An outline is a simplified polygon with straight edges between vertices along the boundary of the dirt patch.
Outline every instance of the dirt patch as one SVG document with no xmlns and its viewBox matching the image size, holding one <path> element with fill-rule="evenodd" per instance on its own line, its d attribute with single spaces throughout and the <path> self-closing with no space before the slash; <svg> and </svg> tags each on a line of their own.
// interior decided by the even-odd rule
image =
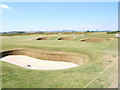
<svg viewBox="0 0 120 90">
<path fill-rule="evenodd" d="M 82 42 L 101 42 L 105 40 L 101 38 L 87 38 L 89 39 L 85 39 L 79 40 Z"/>
<path fill-rule="evenodd" d="M 41 38 L 37 38 L 37 40 L 47 40 L 53 38 L 51 37 L 39 37 Z"/>
<path fill-rule="evenodd" d="M 62 37 L 58 38 L 58 40 L 72 40 L 74 38 L 72 37 Z"/>
<path fill-rule="evenodd" d="M 81 64 L 85 63 L 88 59 L 88 56 L 84 54 L 77 53 L 67 52 L 59 52 L 51 51 L 43 50 L 39 50 L 29 49 L 31 50 L 27 49 L 18 49 L 20 50 L 15 50 L 5 51 L 1 53 L 0 54 L 2 54 L 1 57 L 7 56 L 10 55 L 24 55 L 40 59 L 45 60 L 58 61 L 71 62 L 77 64 Z"/>
</svg>

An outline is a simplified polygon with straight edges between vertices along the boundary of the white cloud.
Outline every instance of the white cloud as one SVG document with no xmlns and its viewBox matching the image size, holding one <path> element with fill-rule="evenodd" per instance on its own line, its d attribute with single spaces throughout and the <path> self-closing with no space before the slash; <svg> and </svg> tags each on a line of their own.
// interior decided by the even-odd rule
<svg viewBox="0 0 120 90">
<path fill-rule="evenodd" d="M 10 9 L 10 7 L 9 6 L 5 4 L 1 4 L 1 8 Z"/>
</svg>

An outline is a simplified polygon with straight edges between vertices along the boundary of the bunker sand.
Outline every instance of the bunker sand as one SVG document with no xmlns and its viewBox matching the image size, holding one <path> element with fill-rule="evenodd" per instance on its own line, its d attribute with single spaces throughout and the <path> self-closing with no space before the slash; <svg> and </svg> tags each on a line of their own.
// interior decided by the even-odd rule
<svg viewBox="0 0 120 90">
<path fill-rule="evenodd" d="M 112 40 L 111 38 L 104 39 L 102 38 L 86 38 L 79 41 L 84 42 L 101 42 L 105 41 Z"/>
<path fill-rule="evenodd" d="M 36 39 L 38 40 L 47 40 L 53 38 L 49 36 L 50 37 L 42 37 Z"/>
<path fill-rule="evenodd" d="M 75 38 L 72 37 L 62 37 L 58 38 L 58 40 L 71 40 Z"/>
<path fill-rule="evenodd" d="M 38 59 L 30 57 L 23 55 L 10 55 L 5 57 L 4 57 L 0 59 L 2 61 L 17 65 L 21 67 L 28 68 L 28 69 L 41 70 L 51 70 L 64 69 L 71 68 L 79 66 L 79 65 L 72 63 L 65 62 L 55 61 L 51 61 Z"/>
</svg>

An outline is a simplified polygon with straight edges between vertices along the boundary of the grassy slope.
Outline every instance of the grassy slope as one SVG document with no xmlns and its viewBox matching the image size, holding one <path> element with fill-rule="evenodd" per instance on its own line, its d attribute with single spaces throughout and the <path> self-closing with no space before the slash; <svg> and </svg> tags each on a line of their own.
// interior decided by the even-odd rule
<svg viewBox="0 0 120 90">
<path fill-rule="evenodd" d="M 41 36 L 46 36 L 44 35 L 29 35 L 27 36 L 4 36 L 3 39 L 3 50 L 6 50 L 16 48 L 26 48 L 31 49 L 29 48 L 38 49 L 46 49 L 48 50 L 59 51 L 74 52 L 83 53 L 89 56 L 91 58 L 90 59 L 86 64 L 76 68 L 68 69 L 64 70 L 44 71 L 30 70 L 26 69 L 13 65 L 6 63 L 3 62 L 3 87 L 20 88 L 24 87 L 28 88 L 35 88 L 39 87 L 44 88 L 64 88 L 68 87 L 75 88 L 81 88 L 83 87 L 91 80 L 102 71 L 103 71 L 106 66 L 109 65 L 110 62 L 114 62 L 116 60 L 114 59 L 109 57 L 113 56 L 117 57 L 117 39 L 113 37 L 115 36 L 113 35 L 103 35 L 85 36 L 88 37 L 93 37 L 110 38 L 114 38 L 114 40 L 112 40 L 105 42 L 99 42 L 95 43 L 95 42 L 90 43 L 86 42 L 80 42 L 79 39 L 84 37 L 82 36 L 76 36 L 75 35 L 76 39 L 67 41 L 60 41 L 56 40 L 57 38 L 63 36 L 67 36 L 65 35 L 51 35 L 56 37 L 52 38 L 54 39 L 48 40 L 39 41 L 35 40 L 35 39 Z M 102 77 L 96 81 L 94 81 L 91 85 L 87 86 L 92 88 L 96 87 L 108 87 L 112 84 L 114 84 L 111 82 L 116 82 L 115 80 L 109 79 L 106 77 L 111 77 L 112 78 L 117 77 L 117 66 L 115 65 L 111 67 L 113 69 L 108 70 L 107 73 L 104 74 L 104 77 Z M 103 79 L 101 81 L 101 78 L 105 78 Z M 107 83 L 102 83 L 104 82 L 109 82 Z M 112 72 L 116 70 L 116 72 Z M 107 58 L 105 57 L 108 56 Z"/>
</svg>

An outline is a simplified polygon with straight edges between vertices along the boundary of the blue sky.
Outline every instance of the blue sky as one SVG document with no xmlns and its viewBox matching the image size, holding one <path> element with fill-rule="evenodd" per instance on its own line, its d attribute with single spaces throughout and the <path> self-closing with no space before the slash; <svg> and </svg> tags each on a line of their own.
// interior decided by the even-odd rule
<svg viewBox="0 0 120 90">
<path fill-rule="evenodd" d="M 16 31 L 14 30 L 22 31 L 26 30 L 30 31 L 45 30 L 49 31 L 58 30 L 62 30 L 67 29 L 80 31 L 85 30 L 117 30 L 118 16 L 118 3 L 116 2 L 5 2 L 3 7 L 2 8 L 2 25 L 3 31 Z M 6 4 L 6 8 L 5 6 Z"/>
</svg>

